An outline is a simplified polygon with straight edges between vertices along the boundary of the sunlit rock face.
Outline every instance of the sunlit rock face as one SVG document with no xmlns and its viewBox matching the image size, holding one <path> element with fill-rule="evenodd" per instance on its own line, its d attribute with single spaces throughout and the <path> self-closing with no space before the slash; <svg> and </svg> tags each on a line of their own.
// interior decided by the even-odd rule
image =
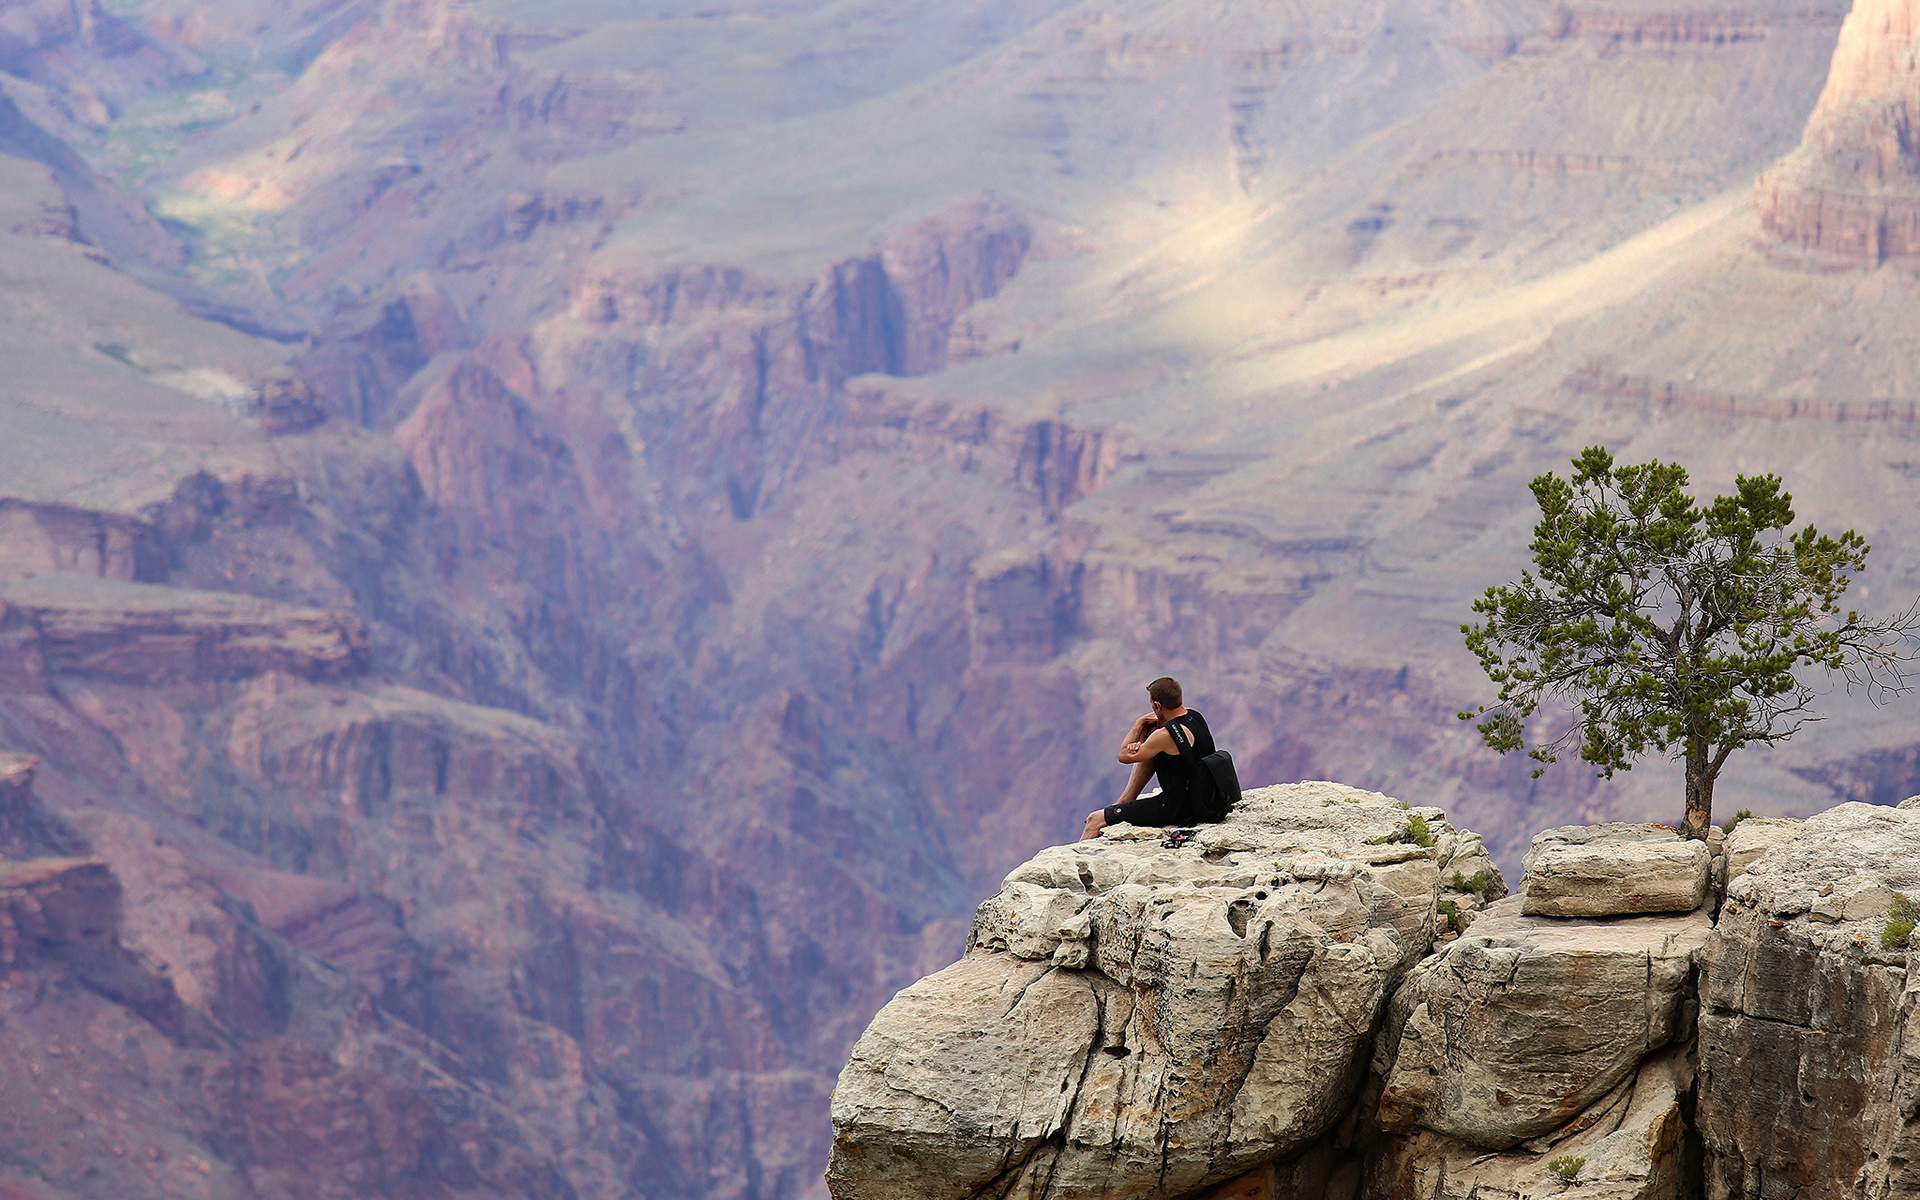
<svg viewBox="0 0 1920 1200">
<path fill-rule="evenodd" d="M 1812 250 L 1869 262 L 1920 255 L 1920 117 L 1920 7 L 1909 0 L 1859 0 L 1843 25 L 1826 86 L 1809 121 L 1803 145 L 1760 179 L 1755 196 L 1767 230 Z"/>
<path fill-rule="evenodd" d="M 835 1144 L 827 1179 L 838 1200 L 998 1195 L 1033 1200 L 1097 1194 L 1129 1200 L 1180 1195 L 1306 1151 L 1341 1118 L 1360 1086 L 1377 1016 L 1395 984 L 1432 943 L 1447 878 L 1491 869 L 1479 837 L 1449 827 L 1441 813 L 1325 782 L 1252 790 L 1229 818 L 1184 847 L 1163 848 L 1163 831 L 1116 826 L 1095 842 L 1050 849 L 1013 871 L 975 917 L 966 958 L 897 994 L 857 1043 L 834 1095 Z M 1414 841 L 1409 821 L 1418 816 L 1423 846 Z"/>
</svg>

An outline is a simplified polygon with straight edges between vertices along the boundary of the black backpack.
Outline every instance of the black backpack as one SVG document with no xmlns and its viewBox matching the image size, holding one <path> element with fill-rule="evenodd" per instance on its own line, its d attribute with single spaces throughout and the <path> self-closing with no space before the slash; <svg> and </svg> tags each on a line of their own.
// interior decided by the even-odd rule
<svg viewBox="0 0 1920 1200">
<path fill-rule="evenodd" d="M 1217 749 L 1199 759 L 1193 800 L 1196 809 L 1210 821 L 1221 821 L 1241 799 L 1241 789 L 1231 756 L 1226 750 Z M 1169 734 L 1180 748 L 1183 756 L 1192 755 L 1194 748 L 1190 732 L 1176 722 L 1168 725 Z"/>
</svg>

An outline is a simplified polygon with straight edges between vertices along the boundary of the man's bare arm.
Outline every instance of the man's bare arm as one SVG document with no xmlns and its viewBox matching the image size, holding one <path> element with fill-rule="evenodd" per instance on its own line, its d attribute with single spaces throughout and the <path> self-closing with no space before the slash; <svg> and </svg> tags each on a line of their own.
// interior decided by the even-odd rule
<svg viewBox="0 0 1920 1200">
<path fill-rule="evenodd" d="M 1128 743 L 1122 747 L 1118 757 L 1120 763 L 1129 765 L 1149 761 L 1157 755 L 1178 753 L 1171 736 L 1164 727 L 1155 730 L 1143 740 Z"/>
<path fill-rule="evenodd" d="M 1151 730 L 1157 726 L 1157 719 L 1152 712 L 1137 718 L 1123 738 L 1120 754 L 1120 761 L 1124 763 L 1129 761 L 1125 756 L 1128 747 L 1143 741 Z"/>
</svg>

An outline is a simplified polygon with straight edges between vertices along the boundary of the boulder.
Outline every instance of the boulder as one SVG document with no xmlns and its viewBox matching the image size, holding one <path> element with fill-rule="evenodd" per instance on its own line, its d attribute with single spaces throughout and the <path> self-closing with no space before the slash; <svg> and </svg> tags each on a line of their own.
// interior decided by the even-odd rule
<svg viewBox="0 0 1920 1200">
<path fill-rule="evenodd" d="M 1377 1110 L 1380 1124 L 1396 1131 L 1429 1130 L 1478 1147 L 1506 1149 L 1564 1126 L 1627 1080 L 1647 1053 L 1691 1036 L 1694 1004 L 1693 961 L 1704 947 L 1711 925 L 1707 912 L 1607 921 L 1526 916 L 1518 899 L 1491 905 L 1464 936 L 1413 970 L 1392 1000 L 1373 1069 L 1383 1083 Z"/>
<path fill-rule="evenodd" d="M 1523 911 L 1530 916 L 1589 917 L 1636 914 L 1689 912 L 1701 906 L 1708 892 L 1711 854 L 1706 842 L 1686 839 L 1665 826 L 1616 823 L 1551 829 L 1536 835 L 1523 862 Z"/>
<path fill-rule="evenodd" d="M 1161 1200 L 1220 1184 L 1304 1150 L 1347 1111 L 1364 1073 L 1372 1029 L 1387 995 L 1434 941 L 1439 897 L 1457 862 L 1474 871 L 1481 843 L 1450 828 L 1440 813 L 1326 782 L 1252 790 L 1226 822 L 1203 827 L 1195 843 L 1167 849 L 1163 831 L 1114 826 L 1096 841 L 1048 849 L 1013 872 L 977 913 L 965 959 L 899 992 L 857 1043 L 832 1099 L 834 1142 L 827 1180 L 837 1200 L 994 1196 L 1009 1200 L 1098 1195 L 1109 1200 Z"/>
<path fill-rule="evenodd" d="M 1703 1139 L 1707 1196 L 1794 1196 L 1799 1199 L 1914 1196 L 1920 1189 L 1920 1038 L 1915 1015 L 1920 1006 L 1920 983 L 1911 972 L 1910 902 L 1920 901 L 1920 810 L 1847 803 L 1807 819 L 1794 839 L 1776 846 L 1729 884 L 1720 917 L 1706 950 L 1699 1049 L 1701 1077 L 1697 1123 Z"/>
<path fill-rule="evenodd" d="M 1745 873 L 1760 858 L 1774 848 L 1792 840 L 1798 833 L 1803 823 L 1800 819 L 1748 817 L 1741 820 L 1726 838 L 1724 850 L 1726 861 L 1726 879 L 1730 881 Z"/>
<path fill-rule="evenodd" d="M 1686 1194 L 1686 1102 L 1694 1084 L 1695 1068 L 1690 1046 L 1674 1045 L 1650 1055 L 1630 1077 L 1560 1129 L 1504 1153 L 1490 1154 L 1483 1148 L 1425 1130 L 1387 1139 L 1369 1160 L 1364 1173 L 1366 1200 L 1469 1200 L 1550 1195 L 1576 1185 L 1583 1200 L 1668 1200 Z"/>
</svg>

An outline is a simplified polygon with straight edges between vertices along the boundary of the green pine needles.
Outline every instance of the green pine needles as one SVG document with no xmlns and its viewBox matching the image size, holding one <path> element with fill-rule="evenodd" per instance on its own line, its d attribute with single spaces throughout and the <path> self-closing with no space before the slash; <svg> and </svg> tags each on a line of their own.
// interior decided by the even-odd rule
<svg viewBox="0 0 1920 1200">
<path fill-rule="evenodd" d="M 1905 668 L 1920 641 L 1920 603 L 1891 619 L 1868 620 L 1838 605 L 1871 548 L 1854 530 L 1828 537 L 1810 526 L 1789 533 L 1796 515 L 1777 475 L 1738 476 L 1735 492 L 1703 504 L 1690 497 L 1686 469 L 1660 460 L 1621 466 L 1605 448 L 1589 447 L 1574 459 L 1571 479 L 1543 473 L 1530 485 L 1542 514 L 1531 545 L 1534 567 L 1516 583 L 1490 588 L 1472 607 L 1484 622 L 1461 627 L 1467 644 L 1498 689 L 1496 702 L 1462 714 L 1499 753 L 1524 749 L 1543 769 L 1570 748 L 1607 778 L 1653 749 L 1685 763 L 1686 834 L 1706 836 L 1715 782 L 1733 750 L 1783 741 L 1817 716 L 1814 691 L 1798 674 L 1809 667 L 1837 674 L 1875 699 L 1911 690 Z M 1527 725 L 1543 699 L 1571 704 L 1577 717 L 1560 735 L 1528 744 Z"/>
</svg>

